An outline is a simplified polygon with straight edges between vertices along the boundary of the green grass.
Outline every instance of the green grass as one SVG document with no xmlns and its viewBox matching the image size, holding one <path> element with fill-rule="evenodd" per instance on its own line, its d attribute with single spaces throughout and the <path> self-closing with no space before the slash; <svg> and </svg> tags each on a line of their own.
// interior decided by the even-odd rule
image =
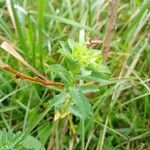
<svg viewBox="0 0 150 150">
<path fill-rule="evenodd" d="M 19 150 L 24 149 L 51 149 L 58 150 L 63 149 L 102 150 L 150 150 L 150 59 L 150 34 L 149 36 L 150 28 L 150 0 L 124 0 L 119 2 L 118 7 L 118 12 L 116 24 L 116 29 L 113 35 L 111 43 L 111 54 L 107 61 L 107 66 L 112 73 L 107 77 L 102 72 L 103 68 L 100 73 L 89 77 L 78 75 L 79 68 L 74 67 L 75 60 L 71 59 L 73 55 L 61 50 L 62 43 L 66 46 L 67 39 L 72 39 L 77 42 L 83 43 L 89 39 L 99 38 L 102 42 L 105 35 L 107 24 L 107 17 L 109 13 L 108 2 L 100 0 L 79 0 L 75 1 L 69 0 L 65 0 L 61 1 L 57 0 L 53 1 L 43 0 L 12 0 L 11 4 L 4 0 L 0 0 L 0 43 L 6 41 L 10 42 L 18 53 L 31 65 L 46 76 L 48 79 L 66 83 L 65 90 L 61 88 L 53 86 L 44 86 L 32 82 L 19 79 L 4 70 L 0 70 L 0 149 L 4 150 L 9 149 L 14 149 Z M 0 49 L 0 65 L 9 64 L 12 68 L 29 76 L 36 76 L 11 55 Z M 77 81 L 81 84 L 96 80 L 97 84 L 84 86 L 79 89 L 75 85 Z M 102 50 L 102 43 L 94 47 L 99 50 Z M 86 74 L 90 73 L 86 70 L 80 68 Z M 81 56 L 80 60 L 84 61 Z M 76 107 L 70 106 L 74 104 Z"/>
</svg>

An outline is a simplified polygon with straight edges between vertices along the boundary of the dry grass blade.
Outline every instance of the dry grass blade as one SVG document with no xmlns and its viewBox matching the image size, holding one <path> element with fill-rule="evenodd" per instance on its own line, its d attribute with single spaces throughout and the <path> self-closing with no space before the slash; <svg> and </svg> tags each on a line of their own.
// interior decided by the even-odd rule
<svg viewBox="0 0 150 150">
<path fill-rule="evenodd" d="M 19 53 L 7 42 L 3 42 L 1 45 L 1 48 L 6 51 L 6 52 L 10 54 L 14 57 L 19 61 L 31 71 L 37 75 L 39 77 L 45 80 L 47 80 L 47 78 L 42 74 L 38 71 L 25 61 Z"/>
</svg>

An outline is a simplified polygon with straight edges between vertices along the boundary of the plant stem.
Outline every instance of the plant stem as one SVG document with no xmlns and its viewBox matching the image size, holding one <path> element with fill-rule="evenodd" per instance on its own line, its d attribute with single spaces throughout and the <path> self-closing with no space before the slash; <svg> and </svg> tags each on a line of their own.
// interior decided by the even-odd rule
<svg viewBox="0 0 150 150">
<path fill-rule="evenodd" d="M 103 50 L 102 52 L 106 62 L 107 59 L 109 54 L 109 53 L 111 41 L 113 31 L 115 28 L 115 24 L 117 16 L 118 6 L 118 1 L 116 0 L 109 0 L 109 12 L 108 25 L 104 39 L 103 46 Z"/>
<path fill-rule="evenodd" d="M 81 150 L 84 150 L 85 140 L 85 130 L 84 126 L 85 122 L 84 119 L 82 119 L 80 120 L 81 124 Z"/>
<path fill-rule="evenodd" d="M 74 135 L 76 132 L 76 130 L 74 125 L 70 114 L 69 113 L 68 118 L 70 125 L 70 127 Z"/>
<path fill-rule="evenodd" d="M 102 136 L 100 139 L 97 149 L 98 150 L 102 150 L 103 148 L 105 137 L 107 129 L 108 122 L 109 118 L 109 113 L 106 118 L 106 119 L 103 131 Z"/>
<path fill-rule="evenodd" d="M 56 123 L 56 130 L 54 131 L 56 131 L 55 135 L 56 133 L 56 138 L 54 139 L 56 139 L 55 143 L 56 141 L 55 145 L 56 143 L 56 150 L 59 150 L 59 120 L 57 120 Z"/>
</svg>

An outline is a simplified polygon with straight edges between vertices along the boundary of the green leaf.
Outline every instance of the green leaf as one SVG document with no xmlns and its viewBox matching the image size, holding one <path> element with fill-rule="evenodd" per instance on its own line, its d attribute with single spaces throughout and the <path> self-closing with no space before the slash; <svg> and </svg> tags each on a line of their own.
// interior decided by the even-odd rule
<svg viewBox="0 0 150 150">
<path fill-rule="evenodd" d="M 89 85 L 85 86 L 81 86 L 80 89 L 81 89 L 83 93 L 96 92 L 100 91 L 99 90 L 99 88 L 95 85 Z"/>
<path fill-rule="evenodd" d="M 22 26 L 25 24 L 25 18 L 27 14 L 26 10 L 22 7 L 18 5 L 16 5 L 14 6 L 17 14 L 18 18 L 19 21 Z"/>
<path fill-rule="evenodd" d="M 81 79 L 86 81 L 90 81 L 101 82 L 107 82 L 109 78 L 108 74 L 106 74 L 102 72 L 98 72 L 94 71 L 93 73 L 92 71 L 92 74 L 88 76 L 78 76 L 77 78 L 81 80 Z"/>
<path fill-rule="evenodd" d="M 125 31 L 122 39 L 126 39 L 125 42 L 125 44 L 128 44 L 129 40 L 131 40 L 132 37 L 133 39 L 133 35 L 129 35 L 132 33 L 133 34 L 132 30 L 133 31 L 136 32 L 134 30 L 136 29 L 138 24 L 140 21 L 140 20 L 142 17 L 145 11 L 145 10 L 150 8 L 150 1 L 149 0 L 145 0 L 141 6 L 140 10 L 139 11 L 130 22 L 129 26 L 126 31 Z"/>
<path fill-rule="evenodd" d="M 78 107 L 73 105 L 74 106 L 70 106 L 68 109 L 68 111 L 76 116 L 77 116 L 83 119 L 87 117 L 80 111 Z"/>
<path fill-rule="evenodd" d="M 72 55 L 70 51 L 67 49 L 59 49 L 58 52 L 60 53 L 66 58 L 70 60 L 74 60 Z"/>
<path fill-rule="evenodd" d="M 21 23 L 20 23 L 18 15 L 16 10 L 15 7 L 14 1 L 11 1 L 12 10 L 15 22 L 16 28 L 19 36 L 20 44 L 21 42 L 21 47 L 24 51 L 25 52 L 27 53 L 27 49 L 25 37 L 22 27 Z"/>
<path fill-rule="evenodd" d="M 70 39 L 68 39 L 68 43 L 70 48 L 73 49 L 74 48 L 76 44 L 74 40 Z"/>
<path fill-rule="evenodd" d="M 0 131 L 0 148 L 1 150 L 5 149 L 3 150 L 8 149 L 13 149 L 17 147 L 18 147 L 18 146 L 23 140 L 25 136 L 25 133 L 21 132 L 18 132 L 15 134 L 10 131 L 11 132 L 7 132 L 4 130 L 2 131 Z"/>
<path fill-rule="evenodd" d="M 13 148 L 14 147 L 18 144 L 21 143 L 21 142 L 23 139 L 25 135 L 25 133 L 18 132 L 14 135 L 16 136 L 13 136 L 13 137 L 10 141 L 8 145 L 9 148 Z M 9 135 L 8 134 L 8 136 L 9 136 Z"/>
<path fill-rule="evenodd" d="M 31 132 L 42 120 L 46 115 L 52 108 L 52 106 L 50 103 L 45 110 L 41 113 L 39 113 L 36 111 L 32 112 L 31 116 L 29 116 L 29 123 L 28 132 Z"/>
<path fill-rule="evenodd" d="M 97 72 L 102 73 L 106 73 L 110 74 L 111 72 L 107 66 L 102 64 L 98 67 L 96 68 L 92 67 L 94 68 L 91 68 Z"/>
<path fill-rule="evenodd" d="M 82 76 L 87 76 L 91 75 L 92 71 L 84 68 L 81 68 L 81 72 Z"/>
<path fill-rule="evenodd" d="M 71 110 L 75 112 L 76 111 L 76 113 L 73 114 L 77 114 L 78 111 L 78 115 L 79 114 L 81 113 L 83 117 L 83 118 L 87 118 L 91 116 L 93 112 L 92 113 L 92 108 L 89 102 L 88 101 L 88 100 L 81 90 L 82 89 L 75 87 L 71 87 L 73 88 L 69 88 L 70 95 L 72 100 L 77 107 L 75 107 L 79 109 L 77 110 L 73 109 L 73 106 Z"/>
<path fill-rule="evenodd" d="M 45 150 L 44 146 L 42 144 L 39 140 L 34 137 L 30 135 L 28 135 L 24 132 L 20 132 L 20 131 L 16 133 L 12 133 L 10 130 L 10 132 L 6 132 L 5 130 L 1 131 L 0 132 L 0 150 L 30 150 L 28 149 L 37 150 Z"/>
<path fill-rule="evenodd" d="M 48 71 L 53 72 L 62 72 L 66 74 L 68 74 L 68 71 L 62 66 L 58 64 L 53 64 L 55 65 L 51 65 L 48 67 Z"/>
<path fill-rule="evenodd" d="M 48 122 L 43 128 L 43 125 L 41 129 L 40 127 L 38 131 L 38 136 L 42 143 L 43 144 L 45 144 L 47 142 L 48 138 L 49 137 L 51 133 L 51 129 L 52 127 L 50 123 Z"/>
<path fill-rule="evenodd" d="M 70 76 L 69 72 L 70 71 L 68 71 L 62 66 L 58 64 L 53 64 L 55 65 L 50 65 L 48 68 L 48 72 L 55 72 L 56 75 L 59 75 L 57 76 L 61 78 L 63 82 L 67 82 L 68 80 L 69 74 Z"/>
<path fill-rule="evenodd" d="M 61 92 L 60 94 L 55 96 L 52 100 L 51 103 L 52 107 L 55 107 L 61 104 L 68 98 L 69 98 L 69 94 L 65 92 Z"/>
<path fill-rule="evenodd" d="M 43 145 L 39 140 L 32 136 L 28 135 L 23 141 L 22 143 L 23 147 L 27 148 L 25 149 L 39 150 L 45 150 L 45 149 Z"/>
</svg>

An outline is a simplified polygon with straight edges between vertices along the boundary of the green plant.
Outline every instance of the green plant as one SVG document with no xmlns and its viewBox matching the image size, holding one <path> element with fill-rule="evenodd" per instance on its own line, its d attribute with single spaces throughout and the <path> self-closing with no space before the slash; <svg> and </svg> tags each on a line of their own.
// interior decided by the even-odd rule
<svg viewBox="0 0 150 150">
<path fill-rule="evenodd" d="M 3 130 L 4 131 L 0 131 L 0 149 L 3 150 L 15 150 L 30 149 L 35 150 L 40 149 L 38 150 L 43 150 L 45 149 L 40 141 L 39 141 L 35 138 L 29 135 L 25 135 L 25 133 L 18 132 L 14 134 L 15 133 L 9 132 L 7 132 Z"/>
<path fill-rule="evenodd" d="M 149 12 L 150 0 L 123 0 L 118 3 L 114 0 L 107 1 L 101 0 L 80 0 L 74 1 L 70 0 L 56 1 L 40 0 L 36 1 L 32 0 L 0 0 L 0 40 L 1 44 L 0 55 L 0 137 L 9 136 L 8 140 L 3 143 L 0 148 L 19 149 L 38 149 L 40 144 L 47 149 L 83 149 L 88 150 L 99 149 L 103 150 L 112 149 L 130 149 L 148 149 L 150 136 L 149 127 L 149 120 L 150 108 L 149 97 L 150 93 L 149 80 L 150 73 L 149 70 L 149 22 L 150 14 Z M 30 137 L 25 143 L 22 141 L 28 137 Z M 33 145 L 30 141 L 35 141 Z M 10 142 L 14 143 L 10 147 Z"/>
<path fill-rule="evenodd" d="M 52 71 L 51 68 L 58 74 L 63 72 L 63 78 L 66 86 L 64 88 L 63 92 L 64 96 L 69 95 L 71 95 L 65 99 L 67 99 L 67 104 L 69 109 L 72 113 L 81 117 L 82 118 L 87 118 L 91 113 L 91 107 L 82 90 L 81 86 L 84 86 L 84 82 L 86 85 L 86 81 L 96 81 L 98 80 L 94 80 L 94 77 L 99 75 L 99 80 L 101 79 L 107 79 L 107 75 L 106 78 L 104 72 L 108 73 L 110 71 L 106 68 L 105 70 L 101 63 L 102 61 L 102 57 L 98 51 L 86 48 L 86 45 L 82 44 L 76 43 L 70 40 L 69 45 L 65 46 L 63 45 L 61 49 L 58 51 L 64 58 L 62 62 L 62 65 L 51 65 L 48 70 Z M 69 93 L 64 94 L 64 91 Z M 55 100 L 58 102 L 59 100 L 60 99 Z M 102 78 L 100 76 L 102 73 Z M 84 90 L 86 91 L 86 87 Z M 87 92 L 91 92 L 93 91 L 89 91 Z M 71 100 L 69 103 L 69 99 Z M 91 86 L 87 87 L 90 88 L 90 87 Z"/>
</svg>

